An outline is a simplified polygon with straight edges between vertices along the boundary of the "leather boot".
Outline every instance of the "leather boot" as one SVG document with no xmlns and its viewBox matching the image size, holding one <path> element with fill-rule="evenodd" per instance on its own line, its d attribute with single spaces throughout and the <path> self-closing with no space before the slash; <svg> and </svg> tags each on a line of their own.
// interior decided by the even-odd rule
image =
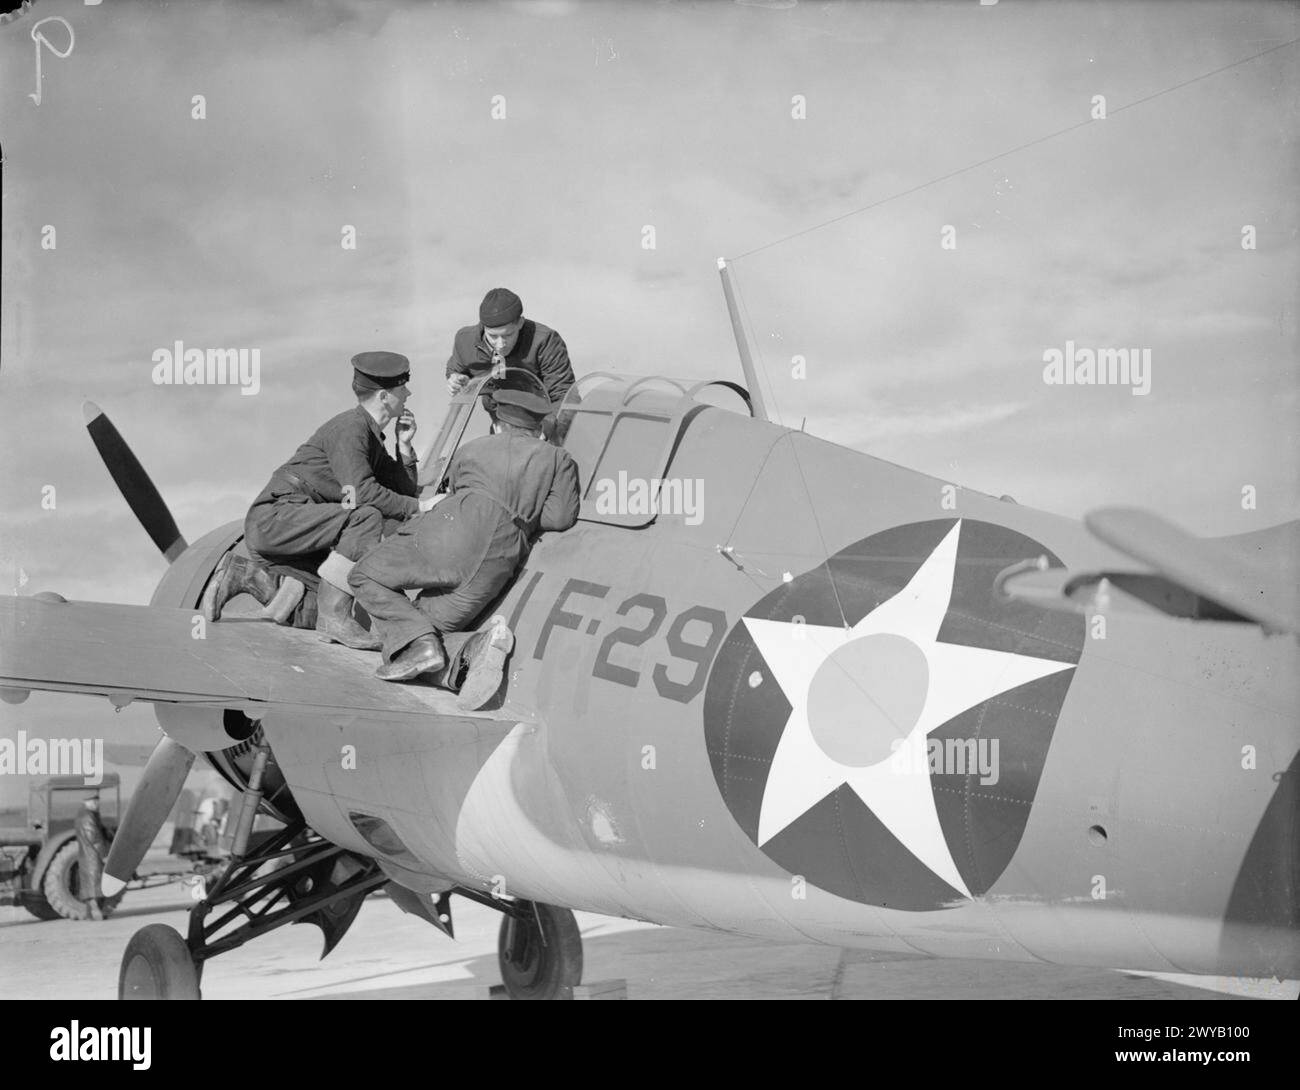
<svg viewBox="0 0 1300 1090">
<path fill-rule="evenodd" d="M 267 569 L 247 558 L 227 552 L 220 560 L 205 590 L 202 602 L 202 611 L 206 621 L 213 622 L 219 620 L 224 607 L 229 600 L 239 594 L 249 594 L 263 607 L 267 606 L 275 596 L 278 588 L 276 579 Z"/>
<path fill-rule="evenodd" d="M 294 618 L 295 613 L 306 592 L 305 583 L 291 576 L 283 576 L 275 595 L 269 603 L 262 608 L 261 617 L 281 625 L 290 625 Z M 306 620 L 298 619 L 296 627 L 315 627 L 315 616 L 314 611 L 308 611 Z"/>
<path fill-rule="evenodd" d="M 392 658 L 391 662 L 380 666 L 374 674 L 378 679 L 389 681 L 408 681 L 424 673 L 442 669 L 447 663 L 441 640 L 435 633 L 419 637 Z"/>
<path fill-rule="evenodd" d="M 315 628 L 322 641 L 327 643 L 336 642 L 356 649 L 376 651 L 381 650 L 382 642 L 378 637 L 358 624 L 351 614 L 353 597 L 322 579 L 317 594 L 317 619 Z"/>
<path fill-rule="evenodd" d="M 492 699 L 500 688 L 503 677 L 504 663 L 514 644 L 513 634 L 502 615 L 492 617 L 489 630 L 477 634 L 474 638 L 476 645 L 468 650 L 469 668 L 459 690 L 457 706 L 460 710 L 477 710 Z"/>
<path fill-rule="evenodd" d="M 336 642 L 356 649 L 378 651 L 383 646 L 379 637 L 359 625 L 351 614 L 353 598 L 347 588 L 347 576 L 354 562 L 333 551 L 318 570 L 321 580 L 317 593 L 317 610 L 316 631 L 323 642 Z"/>
</svg>

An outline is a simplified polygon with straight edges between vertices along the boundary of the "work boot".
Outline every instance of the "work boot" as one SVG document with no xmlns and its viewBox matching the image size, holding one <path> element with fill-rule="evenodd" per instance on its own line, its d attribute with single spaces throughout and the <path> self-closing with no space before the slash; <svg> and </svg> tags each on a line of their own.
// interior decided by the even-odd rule
<svg viewBox="0 0 1300 1090">
<path fill-rule="evenodd" d="M 267 569 L 246 558 L 227 551 L 220 560 L 205 590 L 202 602 L 202 610 L 205 620 L 212 622 L 219 620 L 224 607 L 231 598 L 243 593 L 251 595 L 263 608 L 271 603 L 277 592 L 277 583 L 274 577 Z"/>
<path fill-rule="evenodd" d="M 303 582 L 292 576 L 282 576 L 274 597 L 262 608 L 261 617 L 281 625 L 289 625 L 293 623 L 294 614 L 305 595 L 306 588 Z M 314 627 L 316 618 L 314 608 L 306 613 L 307 620 L 298 619 L 297 627 Z"/>
<path fill-rule="evenodd" d="M 378 636 L 359 625 L 351 614 L 353 598 L 347 587 L 347 576 L 355 562 L 332 551 L 318 570 L 321 580 L 317 593 L 317 616 L 315 629 L 323 642 L 336 642 L 356 649 L 376 651 L 381 649 L 382 643 Z"/>
<path fill-rule="evenodd" d="M 445 666 L 446 658 L 441 639 L 434 633 L 418 637 L 386 664 L 380 666 L 374 674 L 378 679 L 389 681 L 408 681 L 426 672 L 437 671 Z"/>
<path fill-rule="evenodd" d="M 361 626 L 351 615 L 352 596 L 322 580 L 317 593 L 317 616 L 315 629 L 323 643 L 336 642 L 355 649 L 377 651 L 381 649 L 382 643 L 379 637 Z"/>
<path fill-rule="evenodd" d="M 489 630 L 475 635 L 476 646 L 468 649 L 469 668 L 459 690 L 457 706 L 460 710 L 477 710 L 490 701 L 500 688 L 503 676 L 504 663 L 514 644 L 513 634 L 502 615 L 492 617 Z"/>
</svg>

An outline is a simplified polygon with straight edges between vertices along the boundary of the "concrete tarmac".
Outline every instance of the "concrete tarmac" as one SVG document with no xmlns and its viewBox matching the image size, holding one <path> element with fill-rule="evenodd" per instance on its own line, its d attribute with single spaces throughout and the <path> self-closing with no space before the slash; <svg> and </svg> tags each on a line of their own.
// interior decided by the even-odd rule
<svg viewBox="0 0 1300 1090">
<path fill-rule="evenodd" d="M 1296 998 L 1300 982 L 1245 981 L 1222 978 L 1179 977 L 972 960 L 951 960 L 793 944 L 778 944 L 579 913 L 577 919 L 584 938 L 584 983 L 624 979 L 629 999 L 1136 999 Z M 486 907 L 453 896 L 455 942 L 381 896 L 371 896 L 331 957 L 321 961 L 322 933 L 312 925 L 290 925 L 211 961 L 204 970 L 202 990 L 206 999 L 485 999 L 489 986 L 500 982 L 495 949 L 500 916 Z M 20 908 L 0 908 L 0 999 L 115 999 L 121 954 L 132 932 L 150 923 L 166 923 L 184 933 L 190 901 L 186 885 L 176 884 L 128 893 L 116 912 L 105 922 L 37 921 Z"/>
</svg>

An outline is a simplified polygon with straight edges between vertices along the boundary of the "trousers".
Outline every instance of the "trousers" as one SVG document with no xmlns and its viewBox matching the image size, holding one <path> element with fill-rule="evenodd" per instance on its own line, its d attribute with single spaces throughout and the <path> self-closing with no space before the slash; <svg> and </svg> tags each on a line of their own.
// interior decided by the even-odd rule
<svg viewBox="0 0 1300 1090">
<path fill-rule="evenodd" d="M 386 662 L 417 638 L 436 633 L 440 635 L 461 630 L 474 620 L 509 582 L 519 564 L 517 555 L 493 556 L 490 551 L 468 566 L 456 558 L 444 555 L 447 542 L 439 535 L 439 521 L 422 515 L 366 553 L 350 572 L 349 585 L 356 599 L 377 625 L 383 641 L 383 655 Z M 420 591 L 413 603 L 404 592 L 409 589 Z"/>
<path fill-rule="evenodd" d="M 400 520 L 385 520 L 377 509 L 368 505 L 351 508 L 335 503 L 317 503 L 300 494 L 291 494 L 254 504 L 245 519 L 245 541 L 252 557 L 266 563 L 310 556 L 322 560 L 332 549 L 350 560 L 358 560 L 366 550 L 379 543 L 384 532 L 391 532 L 401 525 Z"/>
</svg>

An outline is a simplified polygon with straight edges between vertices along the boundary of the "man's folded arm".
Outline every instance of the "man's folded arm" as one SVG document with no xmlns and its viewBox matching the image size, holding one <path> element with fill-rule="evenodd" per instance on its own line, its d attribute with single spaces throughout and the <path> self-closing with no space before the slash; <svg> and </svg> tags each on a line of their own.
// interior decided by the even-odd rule
<svg viewBox="0 0 1300 1090">
<path fill-rule="evenodd" d="M 375 478 L 381 486 L 391 489 L 405 496 L 418 496 L 418 461 L 414 451 L 409 459 L 402 456 L 399 447 L 397 460 L 392 459 L 385 451 L 381 465 L 375 469 Z"/>
<path fill-rule="evenodd" d="M 354 487 L 356 507 L 373 506 L 386 518 L 401 519 L 415 514 L 420 507 L 413 493 L 406 495 L 382 484 L 376 477 L 370 461 L 370 430 L 351 429 L 332 446 L 329 455 L 331 469 L 341 488 Z"/>
</svg>

